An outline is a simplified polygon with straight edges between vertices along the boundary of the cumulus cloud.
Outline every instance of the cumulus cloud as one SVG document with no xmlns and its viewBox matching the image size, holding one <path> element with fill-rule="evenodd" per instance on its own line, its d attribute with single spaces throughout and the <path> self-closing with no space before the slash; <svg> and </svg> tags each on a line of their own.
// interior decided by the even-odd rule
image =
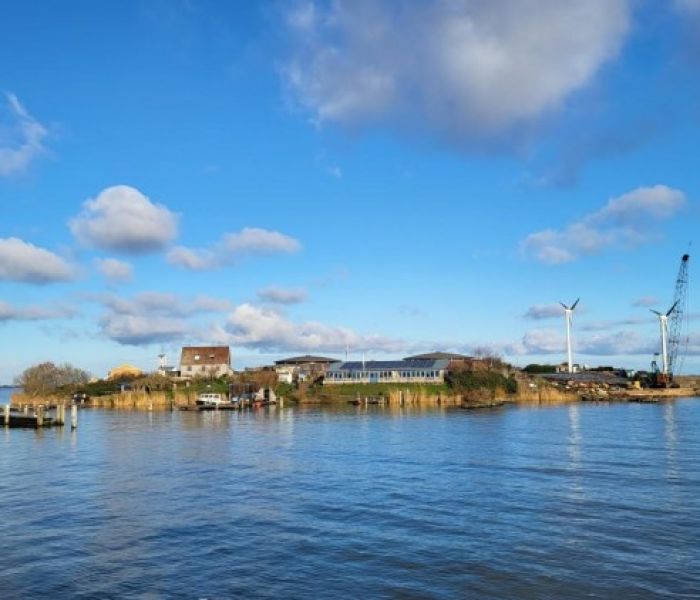
<svg viewBox="0 0 700 600">
<path fill-rule="evenodd" d="M 111 294 L 103 295 L 97 298 L 107 310 L 99 322 L 103 335 L 121 344 L 138 345 L 160 342 L 164 343 L 187 337 L 197 336 L 193 325 L 188 319 L 193 316 L 208 313 L 223 313 L 231 310 L 232 306 L 227 300 L 206 296 L 199 296 L 192 298 L 182 298 L 173 294 L 154 292 L 142 292 L 130 298 L 125 298 Z"/>
<path fill-rule="evenodd" d="M 649 187 L 641 187 L 615 198 L 610 199 L 604 207 L 561 229 L 546 229 L 530 234 L 521 244 L 521 250 L 526 254 L 544 263 L 557 264 L 574 261 L 582 256 L 594 254 L 614 245 L 632 246 L 653 241 L 660 221 L 667 220 L 677 214 L 686 204 L 685 194 L 679 190 L 662 185 Z"/>
<path fill-rule="evenodd" d="M 588 335 L 575 335 L 574 340 L 574 350 L 577 355 L 604 356 L 639 355 L 650 355 L 657 350 L 658 342 L 657 338 L 644 336 L 635 331 L 624 330 Z M 509 355 L 560 355 L 564 357 L 566 350 L 565 334 L 561 331 L 550 329 L 539 329 L 526 332 L 520 342 L 508 346 L 506 350 Z"/>
<path fill-rule="evenodd" d="M 192 298 L 182 298 L 174 294 L 158 292 L 142 292 L 130 298 L 126 298 L 111 294 L 100 296 L 101 303 L 115 314 L 142 316 L 185 317 L 203 313 L 225 312 L 233 308 L 228 300 L 205 296 L 199 296 Z"/>
<path fill-rule="evenodd" d="M 289 288 L 269 287 L 258 291 L 257 295 L 260 300 L 267 302 L 282 304 L 296 304 L 306 301 L 308 296 L 306 290 L 299 288 Z"/>
<path fill-rule="evenodd" d="M 0 280 L 23 282 L 37 284 L 45 284 L 55 282 L 68 281 L 74 279 L 74 270 L 64 259 L 49 251 L 17 238 L 0 238 Z"/>
<path fill-rule="evenodd" d="M 68 307 L 48 307 L 32 305 L 19 307 L 0 300 L 0 322 L 17 321 L 35 321 L 61 319 L 70 318 L 75 315 L 75 311 Z"/>
<path fill-rule="evenodd" d="M 131 281 L 133 277 L 133 268 L 131 264 L 114 258 L 109 258 L 105 259 L 96 259 L 95 264 L 102 275 L 109 281 L 113 283 L 118 283 Z"/>
<path fill-rule="evenodd" d="M 246 303 L 238 306 L 232 311 L 224 325 L 215 328 L 212 335 L 223 343 L 271 352 L 303 351 L 344 352 L 348 345 L 355 350 L 393 352 L 405 349 L 406 345 L 404 341 L 377 335 L 361 335 L 347 328 L 329 326 L 316 322 L 293 323 L 277 310 L 252 305 Z"/>
<path fill-rule="evenodd" d="M 629 27 L 630 13 L 629 0 L 530 0 L 492 0 L 485 2 L 434 0 L 429 2 L 348 0 L 299 2 L 286 19 L 294 41 L 294 53 L 283 69 L 284 80 L 303 107 L 320 123 L 331 122 L 347 126 L 366 126 L 384 122 L 397 127 L 430 131 L 448 142 L 463 144 L 531 122 L 547 112 L 559 108 L 568 96 L 589 84 L 603 65 L 617 56 Z"/>
<path fill-rule="evenodd" d="M 277 231 L 247 227 L 238 232 L 224 234 L 219 241 L 210 248 L 190 248 L 179 246 L 171 249 L 167 256 L 168 262 L 185 269 L 202 271 L 218 268 L 226 265 L 235 263 L 248 256 L 259 255 L 286 254 L 298 252 L 301 248 L 300 242 L 294 238 Z"/>
<path fill-rule="evenodd" d="M 177 236 L 177 216 L 163 205 L 153 203 L 137 189 L 126 185 L 120 185 L 103 189 L 96 198 L 85 202 L 79 215 L 70 221 L 69 226 L 76 239 L 84 245 L 111 251 L 140 254 L 163 249 Z"/>
<path fill-rule="evenodd" d="M 154 343 L 163 343 L 178 340 L 190 334 L 190 327 L 188 323 L 180 319 L 155 316 L 142 316 L 130 314 L 108 314 L 101 318 L 100 327 L 103 335 L 121 344 L 128 345 L 144 345 Z"/>
<path fill-rule="evenodd" d="M 561 317 L 563 314 L 563 308 L 558 304 L 549 304 L 545 305 L 534 305 L 528 308 L 524 315 L 524 318 L 536 320 L 542 320 L 557 317 Z"/>
<path fill-rule="evenodd" d="M 25 171 L 34 160 L 45 152 L 44 141 L 48 134 L 48 130 L 29 113 L 14 94 L 5 94 L 7 110 L 0 112 L 0 176 L 7 176 Z M 3 118 L 6 114 L 8 118 Z"/>
</svg>

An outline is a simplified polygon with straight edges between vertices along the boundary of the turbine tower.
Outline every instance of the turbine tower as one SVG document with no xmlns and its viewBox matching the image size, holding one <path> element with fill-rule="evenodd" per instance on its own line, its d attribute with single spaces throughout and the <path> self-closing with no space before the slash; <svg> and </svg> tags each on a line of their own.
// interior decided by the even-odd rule
<svg viewBox="0 0 700 600">
<path fill-rule="evenodd" d="M 649 309 L 658 317 L 660 326 L 661 348 L 662 370 L 662 374 L 665 376 L 669 375 L 668 333 L 668 318 L 676 308 L 678 302 L 675 302 L 671 308 L 666 313 L 662 313 L 653 309 Z"/>
<path fill-rule="evenodd" d="M 565 305 L 564 303 L 560 302 L 561 306 L 564 308 L 565 314 L 566 329 L 567 349 L 568 372 L 573 374 L 573 362 L 572 349 L 571 336 L 572 318 L 574 310 L 579 302 L 580 298 L 576 298 L 578 299 L 570 306 Z"/>
</svg>

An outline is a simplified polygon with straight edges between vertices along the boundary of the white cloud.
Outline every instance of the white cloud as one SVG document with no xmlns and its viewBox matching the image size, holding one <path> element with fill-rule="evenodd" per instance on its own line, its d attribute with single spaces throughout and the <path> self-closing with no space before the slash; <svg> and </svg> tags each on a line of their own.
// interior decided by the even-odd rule
<svg viewBox="0 0 700 600">
<path fill-rule="evenodd" d="M 0 301 L 0 322 L 15 321 L 32 321 L 62 319 L 73 317 L 76 313 L 73 309 L 66 307 L 46 307 L 33 305 L 18 307 L 2 301 Z"/>
<path fill-rule="evenodd" d="M 378 335 L 360 335 L 349 329 L 341 327 L 333 327 L 315 322 L 295 323 L 289 320 L 281 313 L 275 310 L 245 303 L 238 306 L 233 310 L 224 326 L 215 328 L 211 334 L 221 342 L 239 346 L 273 352 L 306 351 L 343 352 L 348 345 L 355 351 L 397 352 L 406 348 L 406 342 Z"/>
<path fill-rule="evenodd" d="M 96 259 L 95 264 L 102 275 L 109 281 L 113 283 L 128 282 L 132 280 L 133 276 L 133 268 L 131 264 L 117 259 L 109 258 L 105 259 Z"/>
<path fill-rule="evenodd" d="M 206 296 L 199 296 L 192 298 L 182 298 L 173 294 L 154 292 L 142 292 L 130 298 L 125 298 L 115 295 L 103 295 L 96 298 L 107 310 L 100 320 L 100 327 L 103 335 L 121 344 L 138 345 L 179 340 L 185 337 L 197 337 L 199 329 L 189 319 L 194 316 L 209 313 L 223 313 L 231 310 L 232 306 L 227 300 Z"/>
<path fill-rule="evenodd" d="M 116 314 L 140 316 L 147 316 L 176 317 L 181 318 L 203 313 L 227 312 L 233 307 L 228 300 L 205 296 L 197 296 L 193 298 L 182 298 L 174 294 L 157 292 L 142 292 L 130 298 L 125 298 L 115 295 L 104 295 L 99 297 L 99 301 L 112 312 Z"/>
<path fill-rule="evenodd" d="M 75 276 L 73 269 L 65 260 L 53 253 L 17 238 L 0 238 L 0 280 L 4 280 L 40 284 L 72 280 Z"/>
<path fill-rule="evenodd" d="M 0 176 L 7 176 L 25 171 L 34 160 L 45 152 L 44 141 L 48 134 L 48 130 L 29 113 L 14 94 L 5 94 L 9 118 L 7 127 L 3 126 L 2 120 L 0 120 Z"/>
<path fill-rule="evenodd" d="M 107 188 L 101 191 L 97 198 L 86 201 L 80 214 L 70 221 L 70 229 L 77 240 L 87 246 L 109 250 L 136 254 L 159 250 L 168 245 L 177 235 L 177 216 L 163 205 L 153 203 L 137 189 L 124 185 L 120 185 Z"/>
<path fill-rule="evenodd" d="M 558 304 L 548 304 L 546 305 L 534 305 L 528 308 L 528 309 L 523 316 L 529 319 L 539 320 L 548 319 L 556 317 L 561 317 L 563 314 L 563 308 Z"/>
<path fill-rule="evenodd" d="M 685 206 L 686 200 L 684 192 L 662 185 L 657 185 L 652 187 L 641 187 L 615 198 L 610 199 L 603 208 L 580 219 L 561 230 L 547 229 L 530 234 L 521 244 L 522 251 L 542 262 L 556 264 L 574 261 L 584 255 L 595 254 L 610 246 L 617 245 L 629 246 L 647 243 L 656 239 L 659 222 L 671 218 Z"/>
<path fill-rule="evenodd" d="M 111 313 L 103 317 L 100 321 L 100 325 L 103 335 L 121 344 L 130 345 L 141 345 L 167 342 L 181 339 L 190 334 L 190 326 L 181 319 L 153 316 L 143 316 L 128 314 Z"/>
<path fill-rule="evenodd" d="M 210 248 L 197 249 L 179 246 L 171 249 L 167 256 L 167 261 L 174 265 L 191 270 L 209 270 L 237 262 L 245 257 L 257 255 L 288 254 L 298 252 L 301 248 L 300 242 L 294 238 L 276 231 L 259 228 L 253 228 L 247 227 L 238 232 L 224 234 L 220 240 Z"/>
<path fill-rule="evenodd" d="M 590 335 L 574 335 L 574 355 L 603 356 L 650 355 L 657 350 L 658 342 L 655 337 L 647 337 L 640 335 L 637 331 L 624 330 Z M 561 330 L 545 329 L 538 329 L 526 332 L 520 342 L 508 345 L 506 352 L 511 355 L 560 355 L 564 359 L 566 350 L 565 334 Z"/>
<path fill-rule="evenodd" d="M 297 252 L 301 246 L 297 240 L 284 234 L 274 231 L 258 228 L 244 228 L 240 232 L 224 234 L 222 244 L 225 250 L 233 256 L 249 254 L 261 254 L 290 253 Z"/>
<path fill-rule="evenodd" d="M 657 297 L 653 296 L 643 296 L 633 301 L 631 305 L 635 307 L 649 307 L 657 305 L 661 301 Z"/>
<path fill-rule="evenodd" d="M 397 127 L 428 130 L 451 142 L 464 143 L 521 125 L 561 106 L 568 96 L 589 84 L 604 63 L 617 56 L 629 26 L 629 0 L 530 0 L 492 0 L 485 2 L 434 0 L 430 2 L 338 0 L 332 3 L 302 2 L 288 16 L 288 23 L 295 42 L 295 52 L 283 71 L 286 83 L 317 122 L 333 122 L 348 126 L 388 123 Z"/>
<path fill-rule="evenodd" d="M 267 302 L 282 304 L 293 304 L 305 302 L 308 296 L 306 290 L 299 288 L 290 288 L 288 289 L 276 287 L 269 287 L 258 291 L 257 295 L 260 300 Z"/>
</svg>

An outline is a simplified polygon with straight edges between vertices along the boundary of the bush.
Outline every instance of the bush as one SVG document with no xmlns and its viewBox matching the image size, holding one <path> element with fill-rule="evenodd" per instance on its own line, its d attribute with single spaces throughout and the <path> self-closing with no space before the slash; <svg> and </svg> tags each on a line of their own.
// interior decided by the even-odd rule
<svg viewBox="0 0 700 600">
<path fill-rule="evenodd" d="M 74 391 L 86 385 L 91 377 L 88 373 L 67 363 L 57 365 L 51 362 L 46 362 L 28 368 L 15 379 L 15 384 L 23 388 L 25 393 L 38 396 L 52 393 L 61 388 L 69 391 Z"/>
<path fill-rule="evenodd" d="M 512 394 L 517 392 L 517 382 L 513 376 L 506 377 L 500 373 L 489 371 L 479 371 L 457 370 L 449 373 L 447 377 L 447 382 L 453 390 L 460 392 L 486 390 L 496 391 L 500 389 Z"/>
</svg>

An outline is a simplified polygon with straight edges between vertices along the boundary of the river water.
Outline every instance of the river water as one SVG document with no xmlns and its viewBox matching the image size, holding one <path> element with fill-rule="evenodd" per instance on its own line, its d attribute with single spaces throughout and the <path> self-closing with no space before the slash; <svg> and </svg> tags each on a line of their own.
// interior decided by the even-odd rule
<svg viewBox="0 0 700 600">
<path fill-rule="evenodd" d="M 659 404 L 585 404 L 543 408 L 517 407 L 482 411 L 395 409 L 379 407 L 287 408 L 235 413 L 144 412 L 81 410 L 78 430 L 0 430 L 0 598 L 493 598 L 615 598 L 700 598 L 700 398 Z"/>
</svg>

